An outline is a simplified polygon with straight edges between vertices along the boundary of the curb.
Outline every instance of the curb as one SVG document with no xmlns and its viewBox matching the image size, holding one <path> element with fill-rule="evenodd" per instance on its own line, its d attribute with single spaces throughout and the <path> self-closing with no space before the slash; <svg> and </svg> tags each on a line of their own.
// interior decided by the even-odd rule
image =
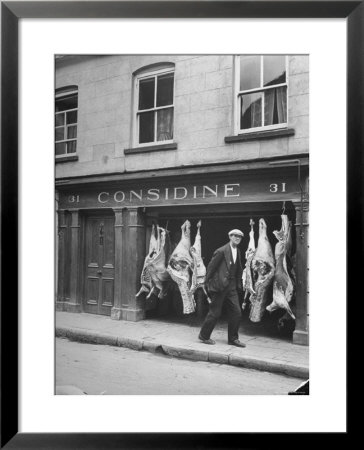
<svg viewBox="0 0 364 450">
<path fill-rule="evenodd" d="M 75 328 L 56 327 L 55 336 L 68 339 L 74 341 L 93 344 L 115 346 L 127 348 L 140 351 L 147 351 L 153 353 L 157 353 L 176 358 L 232 365 L 238 367 L 288 375 L 294 377 L 305 379 L 309 379 L 309 371 L 307 367 L 292 363 L 288 363 L 280 360 L 264 359 L 259 359 L 255 357 L 204 351 L 197 350 L 190 348 L 174 346 L 148 341 L 115 336 L 104 333 Z"/>
</svg>

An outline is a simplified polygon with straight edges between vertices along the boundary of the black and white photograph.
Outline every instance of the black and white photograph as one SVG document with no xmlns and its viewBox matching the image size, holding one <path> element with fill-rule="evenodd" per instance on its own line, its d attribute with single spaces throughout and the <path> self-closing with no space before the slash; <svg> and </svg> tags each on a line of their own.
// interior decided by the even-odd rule
<svg viewBox="0 0 364 450">
<path fill-rule="evenodd" d="M 146 54 L 98 55 L 67 54 L 55 56 L 55 269 L 56 273 L 55 300 L 55 393 L 59 395 L 192 395 L 309 395 L 309 307 L 308 303 L 309 187 L 309 56 L 304 54 L 216 54 L 156 55 Z"/>
<path fill-rule="evenodd" d="M 364 2 L 321 1 L 122 1 L 25 1 L 1 1 L 1 268 L 1 448 L 239 448 L 294 435 L 309 440 L 312 433 L 348 435 L 348 374 L 349 298 L 357 296 L 362 267 L 350 256 L 360 248 L 362 232 L 363 64 Z"/>
</svg>

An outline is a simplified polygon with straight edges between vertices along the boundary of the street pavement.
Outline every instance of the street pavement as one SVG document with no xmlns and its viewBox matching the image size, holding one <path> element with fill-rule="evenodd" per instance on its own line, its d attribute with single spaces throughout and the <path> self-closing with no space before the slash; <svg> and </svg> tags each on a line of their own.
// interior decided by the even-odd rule
<svg viewBox="0 0 364 450">
<path fill-rule="evenodd" d="M 56 386 L 66 386 L 63 393 L 75 394 L 84 392 L 90 395 L 128 395 L 194 395 L 272 395 L 276 394 L 286 395 L 300 385 L 301 379 L 260 371 L 246 369 L 222 364 L 178 359 L 152 353 L 136 351 L 126 348 L 80 343 L 58 338 L 56 342 Z"/>
<path fill-rule="evenodd" d="M 236 366 L 283 374 L 304 379 L 309 379 L 308 359 L 309 355 L 309 347 L 296 345 L 289 341 L 282 339 L 249 334 L 241 326 L 239 339 L 246 343 L 246 348 L 238 348 L 228 345 L 226 325 L 220 322 L 213 332 L 212 338 L 217 342 L 212 346 L 201 343 L 198 339 L 199 327 L 192 323 L 175 323 L 159 320 L 145 320 L 136 322 L 111 320 L 111 317 L 82 313 L 56 312 L 56 337 L 63 337 L 76 341 L 88 343 L 130 348 L 134 350 L 146 351 L 156 354 L 162 354 L 179 358 Z"/>
</svg>

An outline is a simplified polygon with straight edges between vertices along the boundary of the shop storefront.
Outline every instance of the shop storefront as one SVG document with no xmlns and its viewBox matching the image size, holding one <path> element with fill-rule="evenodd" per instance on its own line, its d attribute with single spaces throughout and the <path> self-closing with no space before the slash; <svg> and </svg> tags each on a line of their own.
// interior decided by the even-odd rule
<svg viewBox="0 0 364 450">
<path fill-rule="evenodd" d="M 195 237 L 197 221 L 202 220 L 201 232 L 202 256 L 206 267 L 215 249 L 227 242 L 229 229 L 240 228 L 245 235 L 241 245 L 241 252 L 244 256 L 248 244 L 251 218 L 255 223 L 255 239 L 258 240 L 258 222 L 261 217 L 265 219 L 268 229 L 268 237 L 273 250 L 277 241 L 272 232 L 281 228 L 281 213 L 286 213 L 293 225 L 294 268 L 297 280 L 295 298 L 295 317 L 293 342 L 308 345 L 308 230 L 308 157 L 298 160 L 280 159 L 271 163 L 265 161 L 168 170 L 88 177 L 69 180 L 59 180 L 56 185 L 58 197 L 58 253 L 57 310 L 109 315 L 113 319 L 137 321 L 149 317 L 158 317 L 159 312 L 181 315 L 178 296 L 170 296 L 162 301 L 153 296 L 146 301 L 145 295 L 135 296 L 140 288 L 140 276 L 148 249 L 153 223 L 168 229 L 173 242 L 178 243 L 183 222 L 188 219 L 191 223 L 191 241 Z M 204 314 L 204 300 L 199 292 L 197 314 Z"/>
</svg>

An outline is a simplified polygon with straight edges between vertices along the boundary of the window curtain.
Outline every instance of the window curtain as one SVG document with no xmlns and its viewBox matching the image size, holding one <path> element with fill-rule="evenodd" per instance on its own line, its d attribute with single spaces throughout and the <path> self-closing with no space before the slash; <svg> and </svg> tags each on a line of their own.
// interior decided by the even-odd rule
<svg viewBox="0 0 364 450">
<path fill-rule="evenodd" d="M 262 126 L 262 100 L 260 92 L 259 94 L 249 94 L 241 96 L 241 114 L 240 125 L 242 129 L 247 129 Z"/>
<path fill-rule="evenodd" d="M 275 99 L 275 89 L 273 89 L 265 91 L 265 96 L 264 105 L 265 109 L 264 114 L 264 125 L 271 125 L 274 123 L 273 120 L 274 113 Z"/>
<path fill-rule="evenodd" d="M 77 141 L 70 141 L 68 142 L 67 143 L 67 153 L 75 153 L 76 151 L 76 147 Z"/>
<path fill-rule="evenodd" d="M 73 139 L 77 138 L 77 127 L 75 126 L 68 126 L 67 129 L 67 139 Z"/>
<path fill-rule="evenodd" d="M 262 126 L 261 119 L 261 98 L 258 99 L 252 102 L 251 107 L 251 127 L 253 128 Z"/>
<path fill-rule="evenodd" d="M 173 108 L 169 108 L 167 109 L 163 109 L 158 111 L 157 132 L 157 141 L 162 141 L 169 140 L 173 139 Z"/>
<path fill-rule="evenodd" d="M 270 125 L 280 123 L 287 123 L 287 102 L 286 87 L 283 86 L 278 88 L 265 91 L 265 96 L 264 105 L 265 109 L 264 116 L 264 125 Z"/>
<path fill-rule="evenodd" d="M 278 115 L 278 119 L 279 123 L 286 123 L 287 121 L 287 100 L 286 87 L 281 87 L 276 89 L 277 109 Z"/>
</svg>

